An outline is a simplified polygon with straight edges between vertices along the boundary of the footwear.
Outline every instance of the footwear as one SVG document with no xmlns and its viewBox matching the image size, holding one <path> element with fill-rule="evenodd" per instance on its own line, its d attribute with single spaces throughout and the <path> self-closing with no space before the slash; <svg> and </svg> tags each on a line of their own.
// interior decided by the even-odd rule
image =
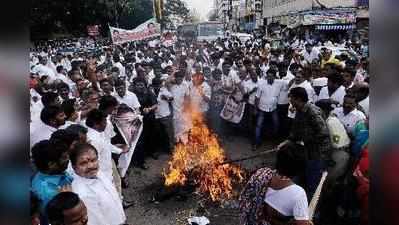
<svg viewBox="0 0 399 225">
<path fill-rule="evenodd" d="M 129 184 L 128 179 L 129 178 L 125 177 L 121 179 L 121 185 L 123 189 L 124 189 L 128 188 Z"/>
<path fill-rule="evenodd" d="M 126 209 L 130 207 L 134 206 L 135 202 L 134 204 L 134 201 L 131 201 L 123 200 L 122 203 L 123 208 Z"/>
</svg>

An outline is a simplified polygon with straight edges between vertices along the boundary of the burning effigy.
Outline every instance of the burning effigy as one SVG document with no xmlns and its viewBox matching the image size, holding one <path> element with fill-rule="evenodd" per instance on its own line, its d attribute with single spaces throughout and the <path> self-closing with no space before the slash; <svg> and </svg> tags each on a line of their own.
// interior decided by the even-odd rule
<svg viewBox="0 0 399 225">
<path fill-rule="evenodd" d="M 215 202 L 231 198 L 234 193 L 233 187 L 235 183 L 241 183 L 243 180 L 243 173 L 240 167 L 232 164 L 224 164 L 226 157 L 223 149 L 218 142 L 217 135 L 208 128 L 205 122 L 202 114 L 194 110 L 191 110 L 184 115 L 191 117 L 192 127 L 188 135 L 188 141 L 184 143 L 178 143 L 175 147 L 171 160 L 168 162 L 169 166 L 168 170 L 164 174 L 166 187 L 177 186 L 185 186 L 189 180 L 193 182 L 198 193 L 209 196 L 212 201 Z"/>
</svg>

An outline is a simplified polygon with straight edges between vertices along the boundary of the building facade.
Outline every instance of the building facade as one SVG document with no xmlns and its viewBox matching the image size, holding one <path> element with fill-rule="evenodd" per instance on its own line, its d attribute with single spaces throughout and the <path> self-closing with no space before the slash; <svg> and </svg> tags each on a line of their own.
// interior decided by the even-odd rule
<svg viewBox="0 0 399 225">
<path fill-rule="evenodd" d="M 307 10 L 311 10 L 315 8 L 321 8 L 323 5 L 327 8 L 344 7 L 357 7 L 357 0 L 263 0 L 263 18 L 272 18 L 278 16 L 286 15 L 290 13 L 293 13 Z"/>
<path fill-rule="evenodd" d="M 232 0 L 214 0 L 214 7 L 217 13 L 217 20 L 222 23 L 225 24 L 225 29 L 227 29 L 229 28 L 229 24 L 232 16 Z"/>
</svg>

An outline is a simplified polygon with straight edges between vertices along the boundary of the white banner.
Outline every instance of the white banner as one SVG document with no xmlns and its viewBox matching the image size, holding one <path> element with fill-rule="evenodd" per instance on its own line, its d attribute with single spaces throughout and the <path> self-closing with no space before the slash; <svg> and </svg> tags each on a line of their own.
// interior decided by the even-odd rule
<svg viewBox="0 0 399 225">
<path fill-rule="evenodd" d="M 110 31 L 113 44 L 121 44 L 126 42 L 142 40 L 153 37 L 159 36 L 160 34 L 160 24 L 156 22 L 154 18 L 152 18 L 132 30 L 127 30 L 113 27 L 109 26 Z"/>
</svg>

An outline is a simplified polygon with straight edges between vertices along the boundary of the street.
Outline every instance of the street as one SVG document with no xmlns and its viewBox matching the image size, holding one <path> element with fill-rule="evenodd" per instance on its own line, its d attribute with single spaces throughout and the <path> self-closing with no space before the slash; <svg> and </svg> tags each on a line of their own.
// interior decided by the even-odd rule
<svg viewBox="0 0 399 225">
<path fill-rule="evenodd" d="M 219 205 L 206 202 L 204 198 L 194 193 L 188 194 L 186 200 L 184 197 L 177 195 L 158 203 L 151 202 L 153 195 L 162 187 L 163 179 L 162 175 L 163 169 L 167 167 L 167 163 L 170 155 L 162 154 L 158 160 L 147 159 L 147 164 L 150 168 L 145 171 L 136 168 L 132 168 L 129 175 L 129 187 L 124 190 L 124 194 L 127 198 L 135 200 L 136 205 L 126 210 L 129 224 L 136 225 L 164 225 L 187 224 L 187 219 L 191 216 L 203 216 L 207 217 L 212 225 L 235 225 L 239 223 L 239 216 L 237 208 L 237 197 L 229 201 Z M 227 160 L 240 158 L 250 156 L 259 153 L 263 150 L 272 149 L 273 145 L 279 142 L 274 141 L 270 141 L 264 144 L 256 152 L 252 152 L 250 143 L 247 138 L 234 136 L 223 144 L 227 156 Z M 245 161 L 239 164 L 247 171 L 253 171 L 264 166 L 272 166 L 274 153 L 272 154 Z M 238 186 L 236 192 L 240 191 Z"/>
</svg>

